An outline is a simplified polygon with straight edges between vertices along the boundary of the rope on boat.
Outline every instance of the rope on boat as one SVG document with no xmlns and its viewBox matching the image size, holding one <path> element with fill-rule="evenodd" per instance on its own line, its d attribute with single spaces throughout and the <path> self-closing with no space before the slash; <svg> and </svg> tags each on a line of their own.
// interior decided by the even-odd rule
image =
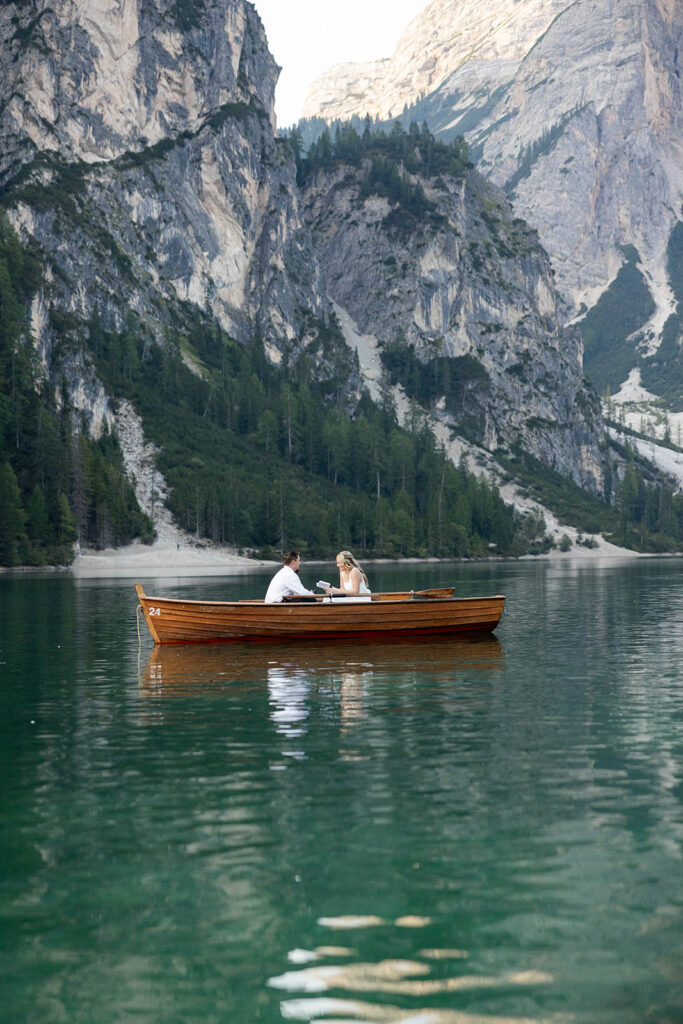
<svg viewBox="0 0 683 1024">
<path fill-rule="evenodd" d="M 140 604 L 138 604 L 136 609 L 137 629 L 138 640 L 139 648 L 141 647 L 140 619 L 140 615 L 142 608 Z"/>
<path fill-rule="evenodd" d="M 138 639 L 138 684 L 142 685 L 141 666 L 141 644 L 140 621 L 140 615 L 142 608 L 140 604 L 138 604 L 136 610 L 137 629 Z"/>
</svg>

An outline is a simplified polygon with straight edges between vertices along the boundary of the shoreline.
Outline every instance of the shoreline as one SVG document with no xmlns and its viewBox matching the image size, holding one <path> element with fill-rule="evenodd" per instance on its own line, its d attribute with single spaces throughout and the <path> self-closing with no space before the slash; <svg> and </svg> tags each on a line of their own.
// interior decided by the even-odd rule
<svg viewBox="0 0 683 1024">
<path fill-rule="evenodd" d="M 11 573 L 21 575 L 58 572 L 67 573 L 79 579 L 133 578 L 178 578 L 241 575 L 263 570 L 274 571 L 282 565 L 280 561 L 250 558 L 226 548 L 184 546 L 166 541 L 158 541 L 151 545 L 135 544 L 115 549 L 78 551 L 71 566 L 21 566 L 0 568 L 0 573 Z M 492 554 L 484 558 L 458 558 L 421 557 L 362 559 L 364 565 L 402 565 L 518 561 L 557 561 L 599 565 L 605 565 L 645 558 L 682 557 L 674 552 L 642 553 L 618 547 L 602 540 L 596 548 L 587 548 L 574 544 L 569 551 L 562 552 L 557 549 L 541 554 L 527 554 L 515 558 Z M 308 559 L 304 564 L 308 566 L 324 566 L 330 564 L 331 559 Z"/>
<path fill-rule="evenodd" d="M 165 576 L 182 577 L 202 575 L 238 575 L 261 569 L 273 569 L 281 564 L 274 561 L 257 559 L 235 553 L 233 549 L 180 544 L 162 540 L 150 545 L 136 543 L 117 549 L 92 550 L 80 551 L 67 571 L 79 578 L 97 578 L 117 576 L 128 578 L 151 576 Z"/>
</svg>

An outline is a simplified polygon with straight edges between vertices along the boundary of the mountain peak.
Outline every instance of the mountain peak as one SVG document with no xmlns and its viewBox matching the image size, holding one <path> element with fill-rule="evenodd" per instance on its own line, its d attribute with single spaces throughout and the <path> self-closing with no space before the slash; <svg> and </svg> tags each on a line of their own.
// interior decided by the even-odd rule
<svg viewBox="0 0 683 1024">
<path fill-rule="evenodd" d="M 228 102 L 258 102 L 275 125 L 273 100 L 278 68 L 267 48 L 257 13 L 247 0 L 186 0 L 129 0 L 115 5 L 96 0 L 81 5 L 70 0 L 54 0 L 36 12 L 34 4 L 8 3 L 0 10 L 0 75 L 6 83 L 0 174 L 31 158 L 33 153 L 49 151 L 63 159 L 93 163 L 114 159 L 126 152 L 137 151 L 196 128 Z"/>
<path fill-rule="evenodd" d="M 571 4 L 574 0 L 504 0 L 494 3 L 477 0 L 431 0 L 424 10 L 407 26 L 391 59 L 376 62 L 338 65 L 313 82 L 306 97 L 302 117 L 307 118 L 318 116 L 330 120 L 366 115 L 386 119 L 400 115 L 404 108 L 438 87 L 456 70 L 466 64 L 495 61 L 516 66 L 557 15 Z"/>
</svg>

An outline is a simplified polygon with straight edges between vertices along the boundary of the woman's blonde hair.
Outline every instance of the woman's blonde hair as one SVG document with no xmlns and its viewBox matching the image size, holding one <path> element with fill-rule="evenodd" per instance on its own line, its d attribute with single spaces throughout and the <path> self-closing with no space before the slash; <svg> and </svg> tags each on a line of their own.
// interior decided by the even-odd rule
<svg viewBox="0 0 683 1024">
<path fill-rule="evenodd" d="M 337 554 L 336 559 L 337 561 L 341 560 L 343 563 L 345 568 L 357 568 L 360 572 L 367 587 L 369 585 L 367 577 L 361 566 L 349 550 L 343 550 Z"/>
</svg>

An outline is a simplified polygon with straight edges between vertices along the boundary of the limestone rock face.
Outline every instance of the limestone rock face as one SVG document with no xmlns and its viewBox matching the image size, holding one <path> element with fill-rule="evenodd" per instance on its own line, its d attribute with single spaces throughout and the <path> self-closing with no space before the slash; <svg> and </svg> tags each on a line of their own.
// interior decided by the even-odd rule
<svg viewBox="0 0 683 1024">
<path fill-rule="evenodd" d="M 501 72 L 507 78 L 559 12 L 566 8 L 572 0 L 432 0 L 406 28 L 392 57 L 383 61 L 338 64 L 313 82 L 307 94 L 301 116 L 345 120 L 354 115 L 378 117 L 383 120 L 400 115 L 404 107 L 433 92 L 454 73 L 466 67 L 468 76 L 478 71 L 486 89 L 490 90 L 490 77 L 497 78 Z"/>
<path fill-rule="evenodd" d="M 583 384 L 579 336 L 564 330 L 550 266 L 534 232 L 515 219 L 502 193 L 473 173 L 412 181 L 433 204 L 429 218 L 406 227 L 400 210 L 380 194 L 361 195 L 358 166 L 319 173 L 300 193 L 292 146 L 274 133 L 273 90 L 277 72 L 255 10 L 247 0 L 39 0 L 0 7 L 0 73 L 9 86 L 0 109 L 0 186 L 3 207 L 24 240 L 40 253 L 46 283 L 31 305 L 31 330 L 43 370 L 58 390 L 66 380 L 70 400 L 96 431 L 115 421 L 106 394 L 94 371 L 89 331 L 93 324 L 124 336 L 128 327 L 151 344 L 189 337 L 198 318 L 219 324 L 239 342 L 258 338 L 275 365 L 309 351 L 319 376 L 342 365 L 349 394 L 356 397 L 361 378 L 339 332 L 328 346 L 320 341 L 320 323 L 331 326 L 332 300 L 348 311 L 361 328 L 425 366 L 442 356 L 459 360 L 461 406 L 435 409 L 454 430 L 465 429 L 492 451 L 518 445 L 591 490 L 601 490 L 600 415 L 595 395 Z M 551 0 L 534 0 L 547 20 Z"/>
<path fill-rule="evenodd" d="M 666 318 L 676 309 L 665 251 L 683 204 L 683 108 L 681 89 L 683 50 L 683 5 L 677 0 L 499 0 L 471 3 L 466 0 L 433 0 L 406 30 L 392 59 L 370 69 L 368 87 L 354 87 L 348 69 L 345 78 L 334 69 L 312 88 L 306 114 L 342 118 L 367 112 L 384 117 L 401 114 L 404 104 L 414 105 L 409 114 L 446 138 L 463 133 L 482 172 L 512 195 L 515 212 L 536 228 L 557 272 L 556 283 L 567 301 L 569 319 L 585 306 L 590 308 L 615 277 L 623 261 L 621 246 L 634 245 L 640 257 L 640 266 L 657 308 L 645 331 L 651 351 L 657 347 Z M 361 82 L 362 68 L 356 68 L 356 79 Z M 338 85 L 336 103 L 329 98 Z"/>
<path fill-rule="evenodd" d="M 551 269 L 535 233 L 514 217 L 505 196 L 472 172 L 459 180 L 443 176 L 432 183 L 413 177 L 436 208 L 435 228 L 426 232 L 391 208 L 388 200 L 380 195 L 366 195 L 360 184 L 367 168 L 343 166 L 333 171 L 320 171 L 306 184 L 303 196 L 305 217 L 311 228 L 329 296 L 351 316 L 361 333 L 373 335 L 383 347 L 410 359 L 413 352 L 425 366 L 439 356 L 454 357 L 453 375 L 463 374 L 457 408 L 442 407 L 440 416 L 456 430 L 463 430 L 490 450 L 520 447 L 590 490 L 600 490 L 603 472 L 598 440 L 602 428 L 597 398 L 583 380 L 581 343 L 575 331 L 563 329 Z"/>
<path fill-rule="evenodd" d="M 0 180 L 9 217 L 24 239 L 40 245 L 50 289 L 35 308 L 56 309 L 80 323 L 97 315 L 106 329 L 120 331 L 131 315 L 161 344 L 169 327 L 186 332 L 194 309 L 216 319 L 231 336 L 245 341 L 258 331 L 273 362 L 306 345 L 312 336 L 312 323 L 330 308 L 318 286 L 317 267 L 299 211 L 295 163 L 289 143 L 275 138 L 273 95 L 278 70 L 267 48 L 262 26 L 253 6 L 244 0 L 203 0 L 187 6 L 168 0 L 122 0 L 117 2 L 59 0 L 36 5 L 9 3 L 0 10 L 3 41 L 1 73 L 10 84 L 8 101 L 0 109 Z M 36 318 L 36 340 L 47 368 L 55 332 L 48 314 Z M 81 358 L 73 358 L 74 398 L 80 391 Z"/>
<path fill-rule="evenodd" d="M 680 80 L 683 33 L 683 5 L 663 0 L 581 0 L 561 13 L 523 61 L 505 95 L 472 135 L 483 145 L 481 168 L 501 185 L 513 185 L 516 211 L 538 229 L 542 242 L 551 255 L 561 288 L 576 311 L 582 303 L 591 307 L 624 261 L 618 247 L 633 244 L 642 259 L 640 265 L 658 307 L 651 326 L 656 335 L 674 306 L 667 279 L 666 248 L 683 203 L 683 111 Z"/>
<path fill-rule="evenodd" d="M 367 103 L 380 89 L 389 63 L 388 59 L 370 62 L 346 62 L 336 65 L 313 82 L 307 91 L 301 116 L 305 118 L 317 116 L 331 120 L 337 119 L 345 120 L 357 113 L 364 115 L 368 112 Z"/>
<path fill-rule="evenodd" d="M 130 150 L 142 150 L 159 141 L 199 127 L 204 119 L 228 102 L 257 100 L 272 119 L 273 95 L 278 69 L 266 46 L 258 17 L 250 4 L 234 0 L 200 0 L 192 5 L 175 4 L 166 0 L 89 0 L 86 4 L 70 0 L 39 0 L 30 4 L 9 2 L 0 8 L 1 71 L 6 96 L 0 129 L 0 182 L 35 152 L 54 152 L 64 159 L 94 162 L 111 160 Z"/>
</svg>

